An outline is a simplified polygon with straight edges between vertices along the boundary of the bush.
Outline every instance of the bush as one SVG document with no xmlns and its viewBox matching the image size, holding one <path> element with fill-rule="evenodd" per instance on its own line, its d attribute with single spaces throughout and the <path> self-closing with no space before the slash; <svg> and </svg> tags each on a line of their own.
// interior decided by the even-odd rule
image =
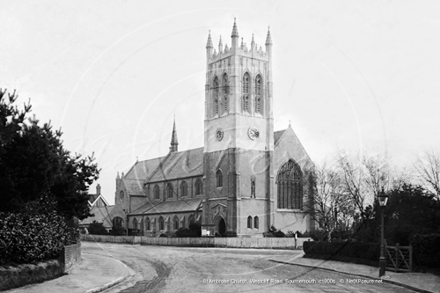
<svg viewBox="0 0 440 293">
<path fill-rule="evenodd" d="M 265 237 L 285 237 L 286 235 L 280 230 L 278 230 L 272 225 L 269 230 L 268 232 L 264 232 L 263 235 Z"/>
<path fill-rule="evenodd" d="M 187 229 L 182 227 L 180 228 L 175 232 L 175 236 L 178 237 L 201 237 L 201 225 L 198 223 L 192 222 Z"/>
<path fill-rule="evenodd" d="M 314 241 L 312 242 L 304 242 L 303 247 L 306 257 L 312 257 L 345 261 L 352 261 L 371 265 L 373 264 L 377 264 L 380 254 L 380 245 L 375 243 L 353 242 L 318 242 Z"/>
<path fill-rule="evenodd" d="M 126 235 L 126 231 L 124 227 L 120 226 L 113 226 L 111 231 L 110 232 L 111 235 L 118 236 L 124 236 Z"/>
<path fill-rule="evenodd" d="M 439 267 L 440 261 L 440 234 L 430 234 L 422 235 L 414 235 L 411 239 L 411 245 L 413 246 L 413 250 L 414 264 L 418 266 Z"/>
<path fill-rule="evenodd" d="M 34 263 L 45 260 L 57 258 L 65 245 L 76 244 L 79 238 L 79 235 L 77 230 L 66 225 L 64 218 L 58 215 L 54 212 L 43 214 L 0 213 L 0 264 L 13 263 L 19 264 L 24 263 Z"/>
<path fill-rule="evenodd" d="M 99 223 L 95 220 L 89 225 L 88 230 L 89 234 L 98 235 L 108 235 L 108 233 L 104 226 L 103 227 L 103 223 Z"/>
</svg>

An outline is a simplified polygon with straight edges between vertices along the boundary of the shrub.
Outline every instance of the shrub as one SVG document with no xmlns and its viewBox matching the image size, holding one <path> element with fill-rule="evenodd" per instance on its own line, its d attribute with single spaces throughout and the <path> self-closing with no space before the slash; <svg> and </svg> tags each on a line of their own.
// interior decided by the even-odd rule
<svg viewBox="0 0 440 293">
<path fill-rule="evenodd" d="M 107 231 L 103 225 L 103 223 L 99 223 L 95 220 L 89 225 L 88 230 L 89 234 L 98 235 L 106 235 L 108 234 Z"/>
<path fill-rule="evenodd" d="M 58 215 L 54 212 L 43 214 L 0 213 L 0 264 L 13 263 L 33 263 L 44 260 L 57 258 L 65 245 L 77 243 L 79 235 L 77 230 L 66 225 L 64 218 Z"/>
<path fill-rule="evenodd" d="M 187 229 L 182 227 L 178 229 L 175 233 L 175 237 L 201 237 L 201 225 L 198 223 L 192 222 Z"/>
<path fill-rule="evenodd" d="M 412 236 L 411 241 L 411 245 L 413 246 L 413 250 L 414 264 L 418 266 L 438 267 L 440 263 L 440 234 L 420 234 Z"/>
<path fill-rule="evenodd" d="M 269 230 L 268 232 L 264 232 L 263 235 L 265 237 L 285 237 L 285 234 L 280 230 L 278 230 L 272 225 Z"/>
</svg>

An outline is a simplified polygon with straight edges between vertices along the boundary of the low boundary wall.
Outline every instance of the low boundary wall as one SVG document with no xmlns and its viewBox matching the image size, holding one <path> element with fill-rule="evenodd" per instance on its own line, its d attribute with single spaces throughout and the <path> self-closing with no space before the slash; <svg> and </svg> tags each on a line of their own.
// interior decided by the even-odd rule
<svg viewBox="0 0 440 293">
<path fill-rule="evenodd" d="M 171 238 L 161 237 L 157 238 L 153 237 L 137 236 L 116 236 L 81 234 L 81 240 L 84 241 L 103 242 L 146 245 L 171 246 L 198 247 L 216 247 L 239 248 L 273 249 L 297 249 L 303 246 L 304 241 L 312 241 L 312 238 L 298 238 L 295 242 L 295 238 L 288 237 L 282 238 L 260 238 L 238 237 L 225 238 L 217 237 L 205 237 L 185 238 L 169 237 Z"/>
<path fill-rule="evenodd" d="M 34 264 L 24 264 L 16 266 L 0 266 L 0 291 L 23 286 L 29 284 L 41 282 L 59 277 L 71 269 L 73 266 L 81 261 L 81 242 L 73 245 L 65 246 L 58 260 L 51 260 Z"/>
</svg>

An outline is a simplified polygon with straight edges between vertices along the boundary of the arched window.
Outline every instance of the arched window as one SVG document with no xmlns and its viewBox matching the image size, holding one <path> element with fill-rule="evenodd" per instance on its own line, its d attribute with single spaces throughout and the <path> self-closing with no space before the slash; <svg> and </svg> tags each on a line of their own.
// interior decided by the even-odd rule
<svg viewBox="0 0 440 293">
<path fill-rule="evenodd" d="M 247 221 L 247 228 L 252 229 L 252 217 L 250 216 L 248 216 Z"/>
<path fill-rule="evenodd" d="M 259 229 L 259 220 L 258 216 L 255 216 L 254 219 L 254 227 L 255 229 Z"/>
<path fill-rule="evenodd" d="M 203 193 L 203 185 L 202 180 L 198 178 L 195 183 L 195 195 L 199 195 Z"/>
<path fill-rule="evenodd" d="M 192 213 L 189 217 L 189 221 L 188 219 L 189 224 L 194 223 L 194 216 Z"/>
<path fill-rule="evenodd" d="M 181 222 L 181 227 L 186 228 L 186 224 L 185 217 L 184 215 Z"/>
<path fill-rule="evenodd" d="M 219 82 L 217 77 L 215 77 L 214 80 L 213 86 L 214 94 L 213 92 L 214 98 L 213 96 L 214 104 L 214 115 L 218 115 L 219 113 Z"/>
<path fill-rule="evenodd" d="M 173 221 L 173 226 L 174 230 L 180 229 L 179 228 L 179 221 L 177 216 L 174 216 Z"/>
<path fill-rule="evenodd" d="M 224 113 L 228 112 L 228 104 L 229 88 L 228 77 L 226 73 L 223 76 L 223 100 L 224 104 L 223 111 Z"/>
<path fill-rule="evenodd" d="M 187 181 L 182 181 L 180 185 L 180 192 L 181 190 L 180 195 L 182 197 L 184 197 L 188 195 L 188 186 L 186 182 Z"/>
<path fill-rule="evenodd" d="M 125 200 L 124 199 L 125 195 L 123 190 L 122 189 L 119 193 L 119 199 L 121 202 Z"/>
<path fill-rule="evenodd" d="M 242 111 L 245 112 L 249 112 L 249 108 L 250 84 L 250 77 L 248 73 L 246 72 L 243 77 L 242 90 Z"/>
<path fill-rule="evenodd" d="M 277 198 L 278 202 L 277 206 L 281 209 L 301 209 L 303 204 L 302 200 L 303 196 L 302 183 L 302 173 L 300 168 L 297 163 L 292 160 L 290 160 L 282 166 L 279 171 L 277 177 Z"/>
<path fill-rule="evenodd" d="M 168 183 L 167 186 L 167 196 L 168 198 L 172 198 L 173 196 L 173 187 L 171 183 Z"/>
<path fill-rule="evenodd" d="M 255 192 L 256 194 L 256 183 L 255 176 L 252 176 L 251 179 L 251 198 L 255 198 L 256 197 Z"/>
<path fill-rule="evenodd" d="M 144 234 L 144 222 L 143 217 L 140 222 L 140 236 L 143 236 Z"/>
<path fill-rule="evenodd" d="M 255 112 L 261 114 L 262 112 L 262 80 L 260 75 L 256 75 L 258 76 L 255 79 Z"/>
<path fill-rule="evenodd" d="M 159 230 L 164 230 L 165 228 L 164 220 L 162 216 L 160 216 L 159 219 Z"/>
<path fill-rule="evenodd" d="M 216 186 L 218 187 L 222 187 L 223 185 L 223 176 L 221 170 L 219 170 L 221 169 L 217 170 L 216 175 Z"/>
<path fill-rule="evenodd" d="M 156 184 L 154 187 L 153 191 L 154 197 L 154 199 L 160 199 L 160 189 L 158 185 Z"/>
<path fill-rule="evenodd" d="M 134 218 L 133 221 L 133 229 L 137 230 L 138 228 L 138 222 L 136 218 Z"/>
<path fill-rule="evenodd" d="M 146 221 L 146 229 L 147 231 L 151 230 L 151 223 L 149 218 L 147 216 Z"/>
<path fill-rule="evenodd" d="M 116 227 L 122 227 L 122 224 L 123 222 L 122 218 L 118 217 L 115 217 L 112 222 L 113 222 L 113 226 Z"/>
</svg>

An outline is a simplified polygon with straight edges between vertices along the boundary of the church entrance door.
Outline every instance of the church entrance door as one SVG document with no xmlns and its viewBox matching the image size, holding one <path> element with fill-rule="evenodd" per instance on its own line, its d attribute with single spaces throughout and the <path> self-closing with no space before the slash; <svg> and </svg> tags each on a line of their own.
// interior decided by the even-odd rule
<svg viewBox="0 0 440 293">
<path fill-rule="evenodd" d="M 217 231 L 222 237 L 225 234 L 226 230 L 226 225 L 224 219 L 220 217 L 218 221 L 217 222 Z"/>
</svg>

